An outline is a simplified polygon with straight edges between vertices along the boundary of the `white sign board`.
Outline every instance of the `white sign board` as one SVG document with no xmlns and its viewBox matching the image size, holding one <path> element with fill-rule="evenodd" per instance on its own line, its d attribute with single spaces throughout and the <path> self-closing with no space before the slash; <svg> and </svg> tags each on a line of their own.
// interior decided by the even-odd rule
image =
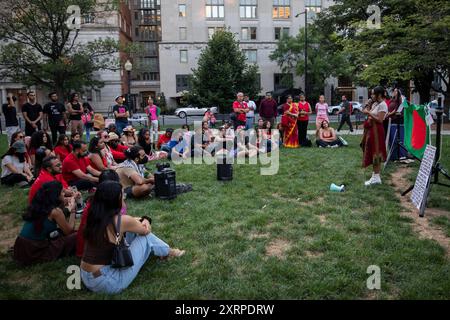
<svg viewBox="0 0 450 320">
<path fill-rule="evenodd" d="M 420 211 L 422 207 L 423 201 L 426 201 L 427 191 L 431 177 L 432 167 L 433 167 L 436 151 L 436 147 L 429 145 L 427 145 L 415 183 L 411 198 L 412 202 Z"/>
</svg>

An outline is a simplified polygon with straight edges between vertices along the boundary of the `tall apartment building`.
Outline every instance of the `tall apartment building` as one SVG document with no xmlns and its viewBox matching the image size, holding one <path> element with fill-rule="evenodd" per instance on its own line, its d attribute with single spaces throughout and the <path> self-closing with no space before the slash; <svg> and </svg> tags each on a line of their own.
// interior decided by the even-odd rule
<svg viewBox="0 0 450 320">
<path fill-rule="evenodd" d="M 247 58 L 248 63 L 255 63 L 259 66 L 261 89 L 261 94 L 267 91 L 272 91 L 282 88 L 282 73 L 276 62 L 270 60 L 269 56 L 276 49 L 278 40 L 285 35 L 295 36 L 300 28 L 304 28 L 304 16 L 294 17 L 299 13 L 308 10 L 308 15 L 312 20 L 315 14 L 333 3 L 331 0 L 172 0 L 161 2 L 162 40 L 159 47 L 160 55 L 161 90 L 166 96 L 168 104 L 174 106 L 182 91 L 189 89 L 189 77 L 192 73 L 192 69 L 197 67 L 197 62 L 202 49 L 206 46 L 209 39 L 217 30 L 228 29 L 235 34 Z M 293 74 L 287 75 L 293 79 L 294 87 L 304 87 L 304 79 Z"/>
<path fill-rule="evenodd" d="M 160 92 L 160 88 L 159 55 L 158 44 L 161 40 L 161 0 L 134 0 L 132 8 L 133 42 L 141 45 L 141 52 L 133 57 L 133 66 L 131 88 L 131 92 L 134 105 L 138 111 L 144 107 L 147 101 L 149 96 L 156 97 Z M 163 0 L 162 2 L 167 2 L 167 0 Z"/>
</svg>

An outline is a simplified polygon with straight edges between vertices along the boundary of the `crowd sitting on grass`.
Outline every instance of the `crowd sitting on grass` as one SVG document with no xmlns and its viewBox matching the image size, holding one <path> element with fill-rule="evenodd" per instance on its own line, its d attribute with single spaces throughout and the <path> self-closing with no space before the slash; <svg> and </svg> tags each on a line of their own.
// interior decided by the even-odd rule
<svg viewBox="0 0 450 320">
<path fill-rule="evenodd" d="M 275 104 L 270 94 L 264 104 L 263 114 L 254 127 L 254 103 L 240 92 L 232 108 L 234 114 L 231 121 L 224 121 L 218 130 L 214 128 L 217 121 L 212 111 L 208 109 L 201 126 L 195 127 L 193 133 L 187 125 L 178 130 L 168 128 L 157 137 L 157 111 L 150 98 L 148 108 L 153 130 L 145 127 L 138 132 L 131 126 L 127 125 L 128 110 L 120 96 L 116 99 L 115 114 L 117 122 L 98 132 L 87 142 L 83 141 L 79 123 L 73 124 L 70 138 L 60 133 L 53 147 L 51 136 L 44 130 L 35 129 L 29 138 L 20 130 L 10 134 L 10 147 L 1 159 L 1 184 L 7 186 L 30 187 L 27 210 L 23 217 L 25 222 L 14 244 L 13 257 L 18 264 L 25 265 L 51 261 L 74 254 L 81 258 L 81 276 L 86 288 L 96 292 L 117 293 L 129 286 L 151 253 L 161 258 L 182 256 L 184 251 L 171 248 L 152 233 L 151 220 L 147 217 L 137 219 L 127 215 L 126 199 L 151 199 L 155 185 L 155 178 L 146 168 L 147 162 L 165 159 L 213 156 L 224 156 L 236 158 L 254 158 L 263 153 L 270 153 L 280 147 L 295 148 L 307 146 L 307 123 L 311 108 L 304 95 L 296 99 L 289 97 L 283 108 L 282 122 L 276 125 Z M 364 153 L 364 166 L 374 165 L 374 173 L 367 185 L 382 183 L 379 177 L 380 163 L 386 158 L 382 125 L 387 108 L 384 102 L 384 91 L 377 86 L 363 112 L 368 116 L 362 146 Z M 344 142 L 329 125 L 325 98 L 322 94 L 316 106 L 317 146 L 322 148 L 343 146 Z M 124 236 L 129 244 L 134 266 L 124 269 L 111 268 L 112 255 L 115 244 Z M 190 185 L 178 184 L 177 193 L 191 191 Z M 76 213 L 82 212 L 78 232 L 75 227 Z M 75 96 L 69 110 L 78 110 L 78 103 Z M 89 195 L 84 206 L 81 191 L 88 191 Z M 277 139 L 275 128 L 280 128 L 281 134 Z M 248 124 L 246 116 L 250 112 Z"/>
</svg>

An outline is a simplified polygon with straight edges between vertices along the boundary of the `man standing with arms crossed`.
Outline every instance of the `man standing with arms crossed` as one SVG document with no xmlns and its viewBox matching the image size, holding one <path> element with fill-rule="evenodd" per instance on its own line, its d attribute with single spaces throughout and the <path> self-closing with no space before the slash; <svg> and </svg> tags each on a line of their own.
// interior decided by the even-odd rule
<svg viewBox="0 0 450 320">
<path fill-rule="evenodd" d="M 264 121 L 268 121 L 270 122 L 272 127 L 273 127 L 278 114 L 277 106 L 277 102 L 272 98 L 272 94 L 269 92 L 266 93 L 266 98 L 261 102 L 259 115 Z"/>
<path fill-rule="evenodd" d="M 26 136 L 31 136 L 35 132 L 41 130 L 41 120 L 43 116 L 43 110 L 41 105 L 36 102 L 36 94 L 33 90 L 27 93 L 28 100 L 29 101 L 22 106 L 22 113 L 26 123 L 25 128 L 25 132 Z"/>
<path fill-rule="evenodd" d="M 56 143 L 58 134 L 65 134 L 66 130 L 66 109 L 64 105 L 58 101 L 58 96 L 56 92 L 52 92 L 47 96 L 50 98 L 50 102 L 45 105 L 43 110 L 44 116 L 44 129 L 49 127 L 52 135 L 52 142 Z"/>
<path fill-rule="evenodd" d="M 244 96 L 242 92 L 237 93 L 237 99 L 233 104 L 233 111 L 236 115 L 235 125 L 234 129 L 236 130 L 238 126 L 245 126 L 246 124 L 246 115 L 250 110 L 248 107 L 247 103 L 243 100 Z"/>
</svg>

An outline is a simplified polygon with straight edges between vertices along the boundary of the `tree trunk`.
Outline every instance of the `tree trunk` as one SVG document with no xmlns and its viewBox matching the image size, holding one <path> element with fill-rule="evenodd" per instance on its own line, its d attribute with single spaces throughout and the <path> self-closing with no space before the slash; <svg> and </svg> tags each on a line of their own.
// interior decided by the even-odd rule
<svg viewBox="0 0 450 320">
<path fill-rule="evenodd" d="M 413 79 L 414 81 L 416 91 L 419 93 L 420 97 L 420 104 L 426 104 L 431 101 L 430 100 L 431 96 L 432 82 L 434 78 L 432 70 L 426 70 L 428 71 L 421 72 Z"/>
</svg>

